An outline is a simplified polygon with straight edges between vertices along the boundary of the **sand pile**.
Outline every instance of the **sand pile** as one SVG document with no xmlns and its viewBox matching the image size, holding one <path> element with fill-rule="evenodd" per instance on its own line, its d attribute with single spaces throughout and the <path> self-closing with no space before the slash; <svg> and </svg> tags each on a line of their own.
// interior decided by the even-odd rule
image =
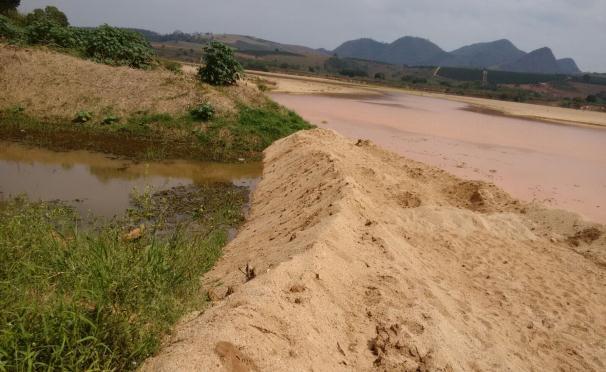
<svg viewBox="0 0 606 372">
<path fill-rule="evenodd" d="M 606 240 L 603 227 L 587 225 L 572 215 L 520 203 L 492 185 L 461 180 L 442 171 L 386 152 L 364 141 L 354 143 L 328 130 L 303 131 L 278 142 L 267 150 L 264 176 L 255 192 L 250 218 L 236 239 L 227 246 L 224 258 L 204 280 L 215 306 L 182 321 L 160 355 L 148 361 L 142 369 L 169 371 L 349 371 L 353 370 L 402 371 L 537 371 L 568 370 L 597 371 L 606 369 Z"/>
</svg>

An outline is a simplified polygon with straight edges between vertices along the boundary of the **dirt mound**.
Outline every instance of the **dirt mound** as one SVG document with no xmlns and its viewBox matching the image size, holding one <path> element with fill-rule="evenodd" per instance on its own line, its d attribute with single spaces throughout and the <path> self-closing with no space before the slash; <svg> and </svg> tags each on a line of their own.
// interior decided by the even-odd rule
<svg viewBox="0 0 606 372">
<path fill-rule="evenodd" d="M 0 110 L 19 106 L 25 109 L 27 114 L 40 118 L 65 118 L 72 119 L 78 111 L 90 111 L 97 115 L 113 114 L 122 116 L 141 112 L 181 114 L 193 106 L 205 101 L 211 102 L 218 112 L 229 112 L 235 110 L 236 102 L 262 101 L 263 96 L 254 89 L 240 86 L 217 89 L 197 82 L 194 76 L 186 74 L 180 75 L 161 69 L 146 71 L 123 67 L 114 67 L 100 64 L 41 48 L 23 48 L 0 44 Z"/>
<path fill-rule="evenodd" d="M 605 268 L 599 263 L 606 246 L 605 234 L 582 233 L 591 227 L 604 232 L 603 226 L 585 224 L 573 215 L 521 203 L 491 185 L 463 181 L 437 169 L 402 158 L 364 142 L 356 144 L 329 130 L 302 131 L 276 143 L 267 150 L 264 176 L 254 194 L 250 218 L 215 269 L 204 280 L 215 306 L 182 321 L 161 353 L 145 363 L 143 370 L 313 371 L 421 371 L 572 370 L 597 371 L 606 369 L 606 305 Z M 578 247 L 572 247 L 567 238 L 579 234 Z M 246 275 L 254 267 L 255 276 Z"/>
</svg>

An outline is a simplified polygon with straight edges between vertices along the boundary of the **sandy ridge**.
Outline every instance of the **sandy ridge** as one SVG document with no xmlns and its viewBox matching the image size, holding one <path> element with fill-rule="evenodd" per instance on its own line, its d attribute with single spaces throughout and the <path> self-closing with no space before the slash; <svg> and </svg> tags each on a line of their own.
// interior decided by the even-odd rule
<svg viewBox="0 0 606 372">
<path fill-rule="evenodd" d="M 202 314 L 195 314 L 182 321 L 162 352 L 143 366 L 143 370 L 171 371 L 214 370 L 239 371 L 524 371 L 569 370 L 598 371 L 606 369 L 606 240 L 603 226 L 585 224 L 573 215 L 522 204 L 495 187 L 484 183 L 464 181 L 437 169 L 407 160 L 362 141 L 356 144 L 329 130 L 299 132 L 274 144 L 266 152 L 264 177 L 256 189 L 249 221 L 227 248 L 223 259 L 204 280 L 215 305 Z M 256 278 L 246 282 L 241 270 L 248 264 L 255 267 Z"/>
</svg>

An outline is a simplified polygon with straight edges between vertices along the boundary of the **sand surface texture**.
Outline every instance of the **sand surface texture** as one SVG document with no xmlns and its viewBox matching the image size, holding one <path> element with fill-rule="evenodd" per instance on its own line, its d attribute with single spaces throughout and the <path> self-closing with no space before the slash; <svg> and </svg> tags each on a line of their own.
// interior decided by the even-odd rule
<svg viewBox="0 0 606 372">
<path fill-rule="evenodd" d="M 147 361 L 142 370 L 180 371 L 606 371 L 606 239 L 603 226 L 586 224 L 574 215 L 517 202 L 495 186 L 479 182 L 464 181 L 438 169 L 395 155 L 364 141 L 350 141 L 330 130 L 319 129 L 297 133 L 272 145 L 266 152 L 264 176 L 254 194 L 250 217 L 238 235 L 226 248 L 224 257 L 203 282 L 215 304 L 202 314 L 194 314 L 183 320 L 158 356 Z M 245 281 L 246 264 L 254 268 L 255 277 Z"/>
</svg>

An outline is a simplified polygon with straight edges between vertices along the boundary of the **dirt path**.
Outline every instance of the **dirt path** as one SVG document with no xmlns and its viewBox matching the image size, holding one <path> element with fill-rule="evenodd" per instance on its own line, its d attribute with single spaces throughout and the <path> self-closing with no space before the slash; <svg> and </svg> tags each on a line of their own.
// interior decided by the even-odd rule
<svg viewBox="0 0 606 372">
<path fill-rule="evenodd" d="M 602 371 L 606 369 L 606 238 L 603 226 L 586 224 L 569 214 L 536 208 L 515 200 L 497 188 L 484 183 L 463 181 L 438 169 L 397 156 L 363 141 L 350 141 L 332 131 L 320 129 L 298 133 L 272 145 L 267 151 L 263 178 L 254 194 L 251 215 L 239 235 L 227 247 L 223 259 L 204 280 L 215 305 L 205 312 L 184 319 L 162 352 L 143 366 L 144 371 L 464 371 Z"/>
</svg>

